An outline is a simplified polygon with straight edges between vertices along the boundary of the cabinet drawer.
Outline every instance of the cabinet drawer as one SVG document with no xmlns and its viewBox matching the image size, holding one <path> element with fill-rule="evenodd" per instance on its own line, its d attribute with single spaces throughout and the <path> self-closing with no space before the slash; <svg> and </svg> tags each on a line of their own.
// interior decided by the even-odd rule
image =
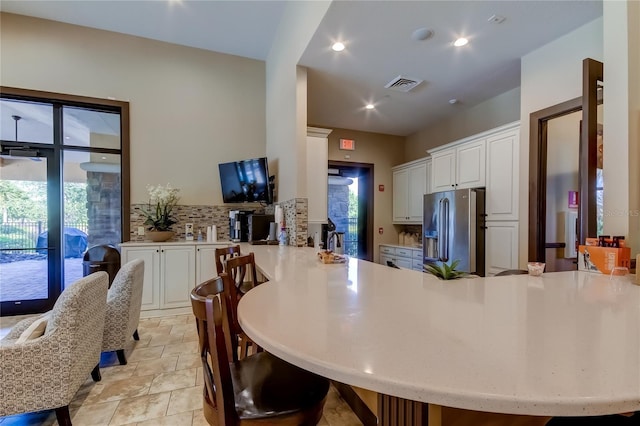
<svg viewBox="0 0 640 426">
<path fill-rule="evenodd" d="M 410 259 L 398 258 L 397 258 L 395 263 L 396 263 L 397 266 L 401 268 L 411 269 L 412 267 L 412 262 Z"/>
<path fill-rule="evenodd" d="M 395 251 L 396 256 L 398 256 L 410 258 L 412 257 L 412 250 L 407 248 L 396 248 Z"/>
<path fill-rule="evenodd" d="M 422 262 L 423 258 L 423 250 L 421 249 L 414 249 L 413 252 L 413 259 L 418 261 Z"/>
<path fill-rule="evenodd" d="M 384 246 L 380 246 L 380 252 L 381 254 L 392 255 L 392 256 L 396 254 L 396 250 L 394 247 Z"/>
<path fill-rule="evenodd" d="M 382 254 L 379 257 L 379 263 L 386 266 L 388 261 L 395 263 L 396 260 L 395 257 Z"/>
<path fill-rule="evenodd" d="M 412 265 L 412 269 L 415 270 L 423 272 L 424 270 L 423 264 L 421 260 L 420 261 L 416 260 L 413 260 Z"/>
</svg>

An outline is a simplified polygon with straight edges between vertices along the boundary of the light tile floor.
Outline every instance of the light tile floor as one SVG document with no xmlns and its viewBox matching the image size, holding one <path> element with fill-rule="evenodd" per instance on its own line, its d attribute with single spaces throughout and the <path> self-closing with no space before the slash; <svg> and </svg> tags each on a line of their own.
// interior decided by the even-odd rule
<svg viewBox="0 0 640 426">
<path fill-rule="evenodd" d="M 195 324 L 192 314 L 140 320 L 139 327 L 140 342 L 132 341 L 126 352 L 129 364 L 120 366 L 114 353 L 102 354 L 101 364 L 102 381 L 95 383 L 89 377 L 70 404 L 70 411 L 74 426 L 123 425 L 155 426 L 168 425 L 184 425 L 203 426 L 208 424 L 202 414 L 202 395 L 203 377 L 198 354 L 197 334 Z M 362 424 L 332 385 L 320 425 L 325 426 L 349 426 Z M 46 411 L 0 418 L 0 426 L 25 425 L 57 425 L 54 411 Z M 14 324 L 25 317 L 0 317 L 0 338 L 4 336 Z"/>
</svg>

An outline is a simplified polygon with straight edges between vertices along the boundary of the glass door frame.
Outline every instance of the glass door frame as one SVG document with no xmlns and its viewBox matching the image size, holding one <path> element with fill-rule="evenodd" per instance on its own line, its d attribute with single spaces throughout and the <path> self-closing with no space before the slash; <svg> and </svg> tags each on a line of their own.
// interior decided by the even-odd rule
<svg viewBox="0 0 640 426">
<path fill-rule="evenodd" d="M 0 302 L 0 312 L 2 316 L 41 312 L 51 309 L 62 291 L 62 275 L 63 271 L 61 265 L 63 265 L 61 243 L 61 219 L 60 215 L 61 209 L 61 181 L 58 177 L 60 173 L 60 151 L 47 144 L 28 143 L 29 149 L 37 152 L 37 157 L 46 159 L 47 193 L 47 286 L 47 297 L 43 299 L 32 299 Z M 2 154 L 8 154 L 10 149 L 25 149 L 25 142 L 18 142 L 2 141 Z M 21 249 L 27 250 L 36 248 L 35 247 Z"/>
<path fill-rule="evenodd" d="M 65 107 L 76 107 L 101 111 L 117 112 L 120 116 L 121 206 L 121 238 L 123 242 L 130 240 L 130 136 L 129 103 L 121 101 L 31 90 L 4 86 L 0 86 L 0 99 L 35 102 L 53 104 L 53 144 L 30 143 L 0 140 L 3 147 L 28 145 L 30 149 L 35 149 L 51 157 L 47 162 L 47 184 L 49 234 L 48 247 L 53 247 L 53 255 L 48 256 L 49 297 L 46 302 L 35 303 L 0 302 L 0 316 L 43 312 L 51 308 L 63 290 L 64 282 L 64 256 L 62 248 L 63 237 L 62 230 L 64 225 L 62 214 L 63 191 L 62 158 L 64 150 L 76 150 L 77 147 L 65 146 L 63 142 L 63 111 Z M 109 152 L 113 150 L 94 148 L 90 152 Z"/>
</svg>

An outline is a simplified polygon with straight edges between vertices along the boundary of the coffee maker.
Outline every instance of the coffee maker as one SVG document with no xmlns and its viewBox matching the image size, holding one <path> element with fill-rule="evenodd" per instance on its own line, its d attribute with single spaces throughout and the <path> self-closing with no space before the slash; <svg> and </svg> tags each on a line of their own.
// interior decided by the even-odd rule
<svg viewBox="0 0 640 426">
<path fill-rule="evenodd" d="M 249 242 L 249 217 L 254 211 L 231 210 L 229 213 L 229 230 L 230 238 L 232 242 Z"/>
</svg>

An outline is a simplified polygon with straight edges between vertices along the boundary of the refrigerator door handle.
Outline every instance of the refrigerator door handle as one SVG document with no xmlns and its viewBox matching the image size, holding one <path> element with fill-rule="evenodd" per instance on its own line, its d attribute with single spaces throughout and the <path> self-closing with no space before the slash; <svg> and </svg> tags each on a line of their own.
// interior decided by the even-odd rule
<svg viewBox="0 0 640 426">
<path fill-rule="evenodd" d="M 439 227 L 438 232 L 439 239 L 438 240 L 438 250 L 439 260 L 443 262 L 448 262 L 449 238 L 449 200 L 446 198 L 442 198 L 439 203 L 438 226 Z"/>
</svg>

